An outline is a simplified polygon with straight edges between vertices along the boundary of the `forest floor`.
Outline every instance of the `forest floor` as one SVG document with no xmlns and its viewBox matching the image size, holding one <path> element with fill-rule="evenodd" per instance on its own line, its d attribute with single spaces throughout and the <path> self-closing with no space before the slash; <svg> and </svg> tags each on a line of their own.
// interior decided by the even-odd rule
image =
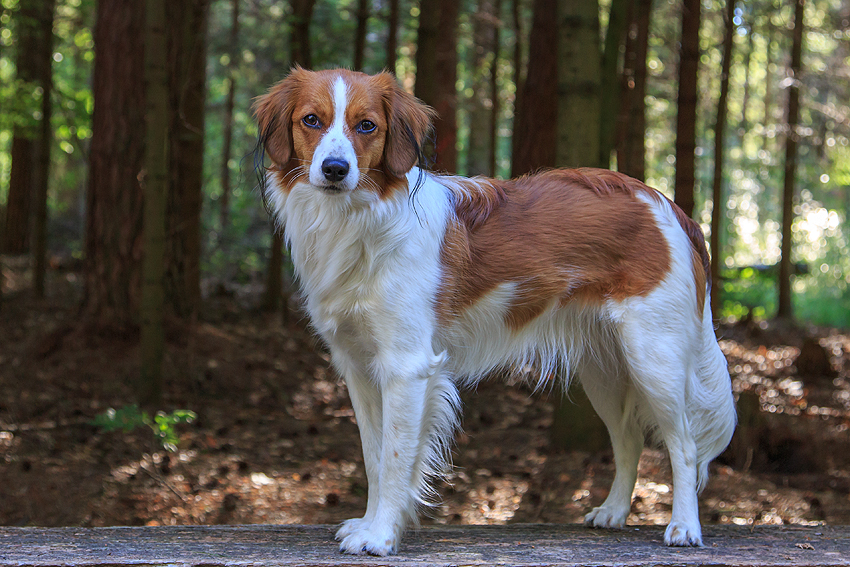
<svg viewBox="0 0 850 567">
<path fill-rule="evenodd" d="M 85 526 L 264 523 L 335 523 L 364 513 L 367 487 L 357 429 L 346 389 L 328 365 L 328 356 L 297 315 L 289 323 L 251 308 L 251 293 L 221 293 L 206 300 L 202 318 L 188 329 L 175 327 L 169 332 L 163 410 L 190 409 L 199 415 L 194 423 L 178 426 L 179 442 L 176 452 L 164 451 L 148 429 L 107 432 L 89 423 L 98 413 L 130 404 L 130 382 L 137 374 L 138 335 L 106 329 L 94 332 L 78 323 L 79 273 L 52 274 L 47 301 L 32 300 L 24 273 L 8 268 L 0 322 L 0 526 Z M 701 498 L 701 516 L 705 523 L 766 524 L 850 524 L 850 337 L 832 329 L 808 329 L 803 333 L 749 323 L 721 328 L 721 346 L 728 358 L 745 425 L 729 450 L 711 466 L 711 479 Z M 423 523 L 476 524 L 527 522 L 573 523 L 605 499 L 614 471 L 610 449 L 593 454 L 550 451 L 548 435 L 553 413 L 552 396 L 490 380 L 464 395 L 463 432 L 457 436 L 452 474 L 438 486 L 442 500 Z M 669 520 L 672 500 L 671 472 L 664 450 L 647 449 L 642 456 L 630 524 L 663 524 Z M 796 364 L 804 333 L 829 356 L 827 366 Z"/>
</svg>

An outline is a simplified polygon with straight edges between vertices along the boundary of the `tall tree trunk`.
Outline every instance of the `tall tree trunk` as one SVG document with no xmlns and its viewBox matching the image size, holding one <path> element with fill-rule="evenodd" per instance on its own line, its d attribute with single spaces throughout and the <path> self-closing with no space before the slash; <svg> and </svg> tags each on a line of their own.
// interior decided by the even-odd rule
<svg viewBox="0 0 850 567">
<path fill-rule="evenodd" d="M 396 70 L 399 17 L 399 0 L 388 0 L 388 16 L 387 23 L 388 33 L 386 47 L 386 59 L 385 66 L 388 71 L 395 74 Z"/>
<path fill-rule="evenodd" d="M 513 81 L 515 88 L 515 98 L 514 109 L 518 108 L 521 94 L 523 79 L 523 67 L 524 63 L 523 56 L 523 32 L 522 19 L 520 13 L 520 0 L 511 0 L 512 23 L 514 38 L 513 67 Z"/>
<path fill-rule="evenodd" d="M 561 0 L 558 4 L 558 59 L 557 82 L 558 86 L 557 145 L 556 163 L 560 166 L 599 166 L 600 146 L 600 62 L 599 9 L 597 0 Z M 604 424 L 597 416 L 583 390 L 575 382 L 568 397 L 559 388 L 550 436 L 552 447 L 564 449 L 595 451 L 607 446 L 607 439 Z"/>
<path fill-rule="evenodd" d="M 697 81 L 699 57 L 700 0 L 682 0 L 681 46 L 680 50 L 676 148 L 675 189 L 674 201 L 688 216 L 692 218 L 694 207 L 696 131 L 697 91 Z"/>
<path fill-rule="evenodd" d="M 169 174 L 170 181 L 167 220 L 168 237 L 166 255 L 166 298 L 178 316 L 187 317 L 199 309 L 200 295 L 200 261 L 201 233 L 200 220 L 202 200 L 204 136 L 204 116 L 206 85 L 206 40 L 209 0 L 186 0 L 166 3 L 169 39 L 170 145 Z"/>
<path fill-rule="evenodd" d="M 558 5 L 559 38 L 558 43 L 558 85 L 559 89 L 557 127 L 558 131 L 556 163 L 560 166 L 572 167 L 583 166 L 600 166 L 599 160 L 600 72 L 598 1 L 594 0 L 561 0 Z"/>
<path fill-rule="evenodd" d="M 433 162 L 433 169 L 452 172 L 457 170 L 456 129 L 457 95 L 456 91 L 457 73 L 457 31 L 459 3 L 455 0 L 422 0 L 420 7 L 420 14 L 416 58 L 416 74 L 415 93 L 418 98 L 435 108 L 439 116 L 434 122 L 434 130 L 435 146 L 425 148 L 426 154 Z"/>
<path fill-rule="evenodd" d="M 143 165 L 145 134 L 143 126 L 145 113 L 143 40 L 145 5 L 143 0 L 100 0 L 97 5 L 97 14 L 94 32 L 95 52 L 93 86 L 94 103 L 86 213 L 85 312 L 97 322 L 127 324 L 134 322 L 138 307 L 142 248 L 142 194 L 137 177 Z"/>
<path fill-rule="evenodd" d="M 472 75 L 472 95 L 468 100 L 470 130 L 468 146 L 466 170 L 466 175 L 490 175 L 491 141 L 490 137 L 492 116 L 488 108 L 494 103 L 489 92 L 490 80 L 490 70 L 497 46 L 493 44 L 494 0 L 478 0 L 473 22 L 473 48 L 470 54 L 471 58 L 469 65 Z"/>
<path fill-rule="evenodd" d="M 805 0 L 796 0 L 790 72 L 792 81 L 789 87 L 785 166 L 783 193 L 782 236 L 780 268 L 778 287 L 778 305 L 777 318 L 793 319 L 793 310 L 791 285 L 792 265 L 791 261 L 792 245 L 793 202 L 795 195 L 795 183 L 796 179 L 799 108 L 799 88 L 802 69 L 802 52 Z"/>
<path fill-rule="evenodd" d="M 362 72 L 364 63 L 366 41 L 367 27 L 369 15 L 369 11 L 368 0 L 358 0 L 357 18 L 357 22 L 354 45 L 353 69 Z"/>
<path fill-rule="evenodd" d="M 556 150 L 558 105 L 557 82 L 558 40 L 557 0 L 534 0 L 533 19 L 530 35 L 528 64 L 525 79 L 518 98 L 514 121 L 512 145 L 512 164 L 511 175 L 516 176 L 531 172 L 539 168 L 554 167 L 556 163 Z"/>
<path fill-rule="evenodd" d="M 491 103 L 490 114 L 489 149 L 490 149 L 488 174 L 492 177 L 496 177 L 498 148 L 498 127 L 500 110 L 498 80 L 500 36 L 501 26 L 501 0 L 494 0 L 493 10 L 492 41 L 493 50 L 490 71 L 490 91 Z"/>
<path fill-rule="evenodd" d="M 163 387 L 162 364 L 164 348 L 163 308 L 165 299 L 164 270 L 166 239 L 166 213 L 168 201 L 169 99 L 166 0 L 146 0 L 144 58 L 145 62 L 146 130 L 146 145 L 144 169 L 140 178 L 144 194 L 144 251 L 142 269 L 141 299 L 139 307 L 140 331 L 140 353 L 141 357 L 140 378 L 136 385 L 136 395 L 143 405 L 154 405 L 160 401 Z"/>
<path fill-rule="evenodd" d="M 310 37 L 310 28 L 315 0 L 292 0 L 293 13 L 290 19 L 291 23 L 291 44 L 292 62 L 305 68 L 312 68 L 312 59 Z"/>
<path fill-rule="evenodd" d="M 751 22 L 747 35 L 747 50 L 744 56 L 744 60 L 743 64 L 744 70 L 744 81 L 741 108 L 741 118 L 738 126 L 740 133 L 740 146 L 744 147 L 744 139 L 749 128 L 749 122 L 747 117 L 751 96 L 752 83 L 751 74 L 751 64 L 752 54 L 754 50 L 754 22 Z"/>
<path fill-rule="evenodd" d="M 219 200 L 219 210 L 220 230 L 223 235 L 228 231 L 229 225 L 231 185 L 230 174 L 230 161 L 232 153 L 233 121 L 236 86 L 236 67 L 238 55 L 239 20 L 239 0 L 231 0 L 231 24 L 228 47 L 229 58 L 227 68 L 228 91 L 225 103 L 225 113 L 223 121 L 223 145 L 221 167 L 221 196 Z"/>
<path fill-rule="evenodd" d="M 619 71 L 620 53 L 627 25 L 628 0 L 612 0 L 609 12 L 609 17 L 601 63 L 600 114 L 600 153 L 598 161 L 601 167 L 610 168 L 611 156 L 614 145 L 620 91 L 618 85 L 621 75 Z"/>
<path fill-rule="evenodd" d="M 5 252 L 9 254 L 23 254 L 29 251 L 30 245 L 29 239 L 33 190 L 35 178 L 36 160 L 35 141 L 38 136 L 39 128 L 35 121 L 28 117 L 24 123 L 14 125 L 11 152 L 11 161 L 10 182 L 7 197 L 3 243 Z M 21 3 L 16 15 L 18 39 L 15 61 L 16 67 L 16 79 L 21 83 L 16 96 L 25 101 L 32 101 L 39 77 L 39 45 L 40 33 L 39 24 L 42 1 L 37 0 Z"/>
<path fill-rule="evenodd" d="M 725 144 L 725 137 L 731 64 L 736 27 L 733 20 L 734 16 L 735 4 L 734 0 L 727 0 L 725 20 L 726 29 L 724 36 L 720 91 L 717 107 L 717 112 L 715 125 L 714 168 L 712 192 L 713 203 L 711 227 L 711 269 L 712 273 L 711 290 L 711 304 L 713 316 L 717 320 L 721 307 L 721 287 L 720 272 L 722 253 L 723 212 L 725 211 L 725 202 L 722 191 Z"/>
<path fill-rule="evenodd" d="M 39 34 L 37 59 L 38 63 L 38 82 L 42 89 L 41 112 L 38 135 L 34 143 L 33 193 L 34 197 L 33 248 L 34 265 L 33 276 L 34 289 L 36 297 L 43 298 L 45 294 L 45 284 L 47 252 L 47 200 L 50 163 L 50 153 L 52 138 L 51 118 L 52 114 L 52 69 L 54 36 L 53 27 L 55 0 L 41 0 L 38 27 Z"/>
<path fill-rule="evenodd" d="M 765 74 L 764 82 L 765 86 L 764 105 L 764 112 L 762 124 L 764 129 L 770 128 L 773 124 L 773 84 L 774 78 L 771 69 L 774 63 L 772 47 L 774 41 L 775 29 L 771 20 L 770 12 L 766 16 L 766 23 L 767 31 L 766 35 Z M 770 154 L 772 145 L 771 138 L 766 135 L 762 135 L 762 149 Z"/>
<path fill-rule="evenodd" d="M 645 102 L 647 67 L 646 63 L 648 47 L 649 28 L 652 0 L 632 0 L 630 4 L 631 17 L 626 42 L 625 56 L 621 90 L 621 103 L 619 112 L 617 142 L 617 167 L 619 171 L 640 180 L 645 180 L 646 106 Z"/>
</svg>

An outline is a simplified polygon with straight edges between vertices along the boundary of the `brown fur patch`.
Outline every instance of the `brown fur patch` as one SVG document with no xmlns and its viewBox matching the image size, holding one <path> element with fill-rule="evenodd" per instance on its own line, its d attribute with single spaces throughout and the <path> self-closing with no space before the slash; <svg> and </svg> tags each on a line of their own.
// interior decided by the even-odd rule
<svg viewBox="0 0 850 567">
<path fill-rule="evenodd" d="M 645 185 L 620 174 L 601 170 L 583 169 L 551 171 L 510 181 L 483 180 L 473 181 L 484 195 L 463 198 L 474 186 L 466 185 L 457 200 L 458 220 L 447 230 L 442 257 L 446 271 L 437 303 L 439 321 L 448 322 L 501 283 L 517 283 L 517 294 L 506 316 L 506 324 L 517 331 L 538 316 L 555 300 L 562 305 L 575 301 L 599 303 L 608 299 L 620 300 L 646 294 L 656 287 L 669 271 L 670 257 L 668 246 L 646 203 L 636 198 L 637 193 L 661 196 Z"/>
</svg>

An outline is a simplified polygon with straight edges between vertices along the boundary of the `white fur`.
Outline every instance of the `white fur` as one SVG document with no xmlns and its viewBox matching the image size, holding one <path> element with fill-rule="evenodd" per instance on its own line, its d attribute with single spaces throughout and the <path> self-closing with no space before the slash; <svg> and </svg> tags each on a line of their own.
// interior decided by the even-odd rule
<svg viewBox="0 0 850 567">
<path fill-rule="evenodd" d="M 608 499 L 584 519 L 593 527 L 622 527 L 628 515 L 645 429 L 653 430 L 670 451 L 675 487 L 672 519 L 664 538 L 669 545 L 701 545 L 696 492 L 705 484 L 708 463 L 728 444 L 736 417 L 725 360 L 715 341 L 707 299 L 699 320 L 690 243 L 666 201 L 645 198 L 671 251 L 671 270 L 657 288 L 645 296 L 591 306 L 574 303 L 562 308 L 556 302 L 518 332 L 506 327 L 504 317 L 521 282 L 504 282 L 454 319 L 448 327 L 440 327 L 434 309 L 442 274 L 441 248 L 448 223 L 454 220 L 454 204 L 459 188 L 451 179 L 426 174 L 412 201 L 407 191 L 396 191 L 384 200 L 366 185 L 338 193 L 323 192 L 324 178 L 315 180 L 311 169 L 309 182 L 299 182 L 286 194 L 269 175 L 268 197 L 283 226 L 313 325 L 330 347 L 333 364 L 347 383 L 360 430 L 369 489 L 365 516 L 345 522 L 337 533 L 343 552 L 385 555 L 396 551 L 404 526 L 416 520 L 416 507 L 430 500 L 429 478 L 444 470 L 460 406 L 457 383 L 472 384 L 494 368 L 535 366 L 540 388 L 554 375 L 565 381 L 576 374 L 610 432 L 617 471 Z M 313 165 L 328 155 L 346 156 L 354 151 L 337 117 L 313 157 Z M 335 102 L 344 101 L 345 85 L 340 78 L 334 85 Z M 411 188 L 421 177 L 416 167 L 406 177 Z"/>
</svg>

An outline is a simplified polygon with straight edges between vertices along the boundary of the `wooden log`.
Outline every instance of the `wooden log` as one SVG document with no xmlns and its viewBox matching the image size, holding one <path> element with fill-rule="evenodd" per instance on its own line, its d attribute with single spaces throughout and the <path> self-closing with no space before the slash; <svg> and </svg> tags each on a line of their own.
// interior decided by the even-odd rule
<svg viewBox="0 0 850 567">
<path fill-rule="evenodd" d="M 845 566 L 850 565 L 850 527 L 821 526 L 813 527 L 777 526 L 742 527 L 738 526 L 704 526 L 704 548 L 667 548 L 663 543 L 663 526 L 635 526 L 617 530 L 592 530 L 576 525 L 518 524 L 502 526 L 433 526 L 407 532 L 398 555 L 385 558 L 341 554 L 333 537 L 336 526 L 263 525 L 84 528 L 0 528 L 0 566 L 127 566 L 131 565 L 220 566 L 362 566 L 395 565 L 407 567 L 461 565 L 580 566 Z"/>
</svg>

